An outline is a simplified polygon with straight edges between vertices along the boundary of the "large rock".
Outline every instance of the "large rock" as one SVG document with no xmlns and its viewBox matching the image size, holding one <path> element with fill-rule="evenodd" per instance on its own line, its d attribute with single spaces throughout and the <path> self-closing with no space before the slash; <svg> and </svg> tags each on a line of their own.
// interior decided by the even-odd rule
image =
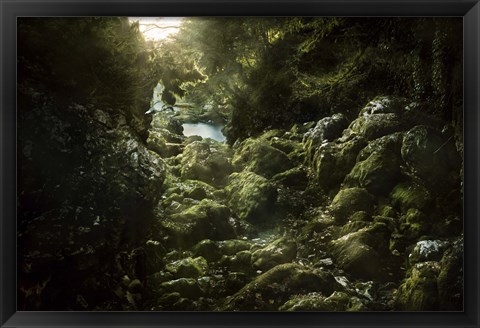
<svg viewBox="0 0 480 328">
<path fill-rule="evenodd" d="M 251 260 L 253 267 L 265 271 L 279 264 L 290 262 L 296 257 L 297 251 L 297 247 L 296 242 L 286 237 L 284 237 L 274 241 L 265 247 L 260 249 L 253 252 Z"/>
<path fill-rule="evenodd" d="M 408 105 L 408 101 L 404 98 L 392 97 L 383 96 L 379 96 L 374 99 L 367 104 L 360 112 L 360 116 L 366 116 L 374 114 L 386 114 L 390 113 L 401 114 L 405 109 Z"/>
<path fill-rule="evenodd" d="M 404 130 L 408 125 L 406 121 L 402 118 L 407 104 L 406 99 L 393 97 L 377 97 L 366 105 L 360 112 L 359 117 L 350 124 L 349 128 L 357 134 L 362 136 L 368 140 L 374 140 L 383 136 Z"/>
<path fill-rule="evenodd" d="M 277 190 L 267 179 L 252 172 L 244 172 L 238 173 L 234 173 L 229 177 L 229 181 L 225 189 L 228 193 L 229 205 L 239 218 L 255 224 L 267 222 L 272 218 L 274 214 L 277 195 Z"/>
<path fill-rule="evenodd" d="M 275 311 L 290 298 L 295 294 L 314 292 L 319 292 L 325 295 L 329 295 L 336 290 L 342 288 L 335 280 L 332 275 L 319 269 L 310 269 L 300 265 L 291 263 L 276 266 L 249 283 L 234 295 L 226 301 L 225 305 L 220 309 L 224 311 L 240 311 L 244 310 L 255 311 Z"/>
<path fill-rule="evenodd" d="M 374 208 L 374 199 L 365 189 L 359 188 L 349 188 L 340 190 L 333 200 L 329 208 L 337 223 L 341 224 L 345 223 L 350 216 L 355 213 L 361 211 L 368 213 L 372 213 Z"/>
<path fill-rule="evenodd" d="M 440 262 L 440 272 L 438 278 L 438 291 L 440 302 L 440 310 L 449 311 L 462 311 L 464 307 L 464 269 L 463 271 L 464 265 L 464 244 L 463 237 L 455 241 L 450 249 L 445 252 Z"/>
<path fill-rule="evenodd" d="M 337 292 L 337 291 L 328 297 L 326 297 L 320 293 L 315 292 L 304 295 L 296 295 L 279 308 L 280 311 L 327 311 L 331 312 L 338 311 L 360 311 L 366 309 L 358 297 L 353 297 L 344 292 Z"/>
<path fill-rule="evenodd" d="M 196 278 L 205 274 L 208 269 L 208 265 L 205 259 L 201 257 L 193 258 L 189 257 L 179 260 L 173 262 L 166 265 L 167 271 L 171 273 L 175 278 Z"/>
<path fill-rule="evenodd" d="M 326 141 L 332 141 L 337 138 L 341 136 L 343 130 L 348 127 L 348 122 L 344 115 L 340 113 L 332 115 L 331 117 L 325 117 L 318 121 L 316 125 L 307 132 L 304 136 L 303 142 L 307 148 L 316 148 Z"/>
<path fill-rule="evenodd" d="M 235 148 L 235 154 L 232 161 L 235 166 L 251 171 L 266 178 L 270 178 L 276 174 L 292 168 L 293 164 L 284 152 L 270 145 L 267 141 L 260 139 L 248 138 Z"/>
<path fill-rule="evenodd" d="M 229 174 L 233 172 L 233 167 L 230 160 L 231 156 L 230 151 L 226 145 L 213 141 L 204 140 L 202 141 L 196 141 L 187 145 L 184 150 L 181 162 L 181 168 L 180 172 L 183 179 L 198 180 L 217 186 L 222 186 L 224 185 Z"/>
<path fill-rule="evenodd" d="M 393 113 L 387 114 L 376 114 L 364 116 L 359 117 L 351 124 L 349 128 L 356 133 L 364 137 L 368 140 L 374 140 L 380 137 L 396 132 L 401 131 L 405 129 L 405 125 L 398 115 Z"/>
<path fill-rule="evenodd" d="M 169 218 L 164 219 L 160 222 L 167 233 L 167 241 L 170 246 L 183 248 L 192 246 L 196 243 L 203 239 L 222 240 L 234 238 L 236 235 L 235 230 L 230 221 L 232 214 L 229 208 L 225 206 L 204 198 L 200 203 L 189 207 L 180 213 L 170 215 Z"/>
<path fill-rule="evenodd" d="M 338 266 L 353 276 L 358 278 L 380 280 L 388 279 L 389 274 L 386 270 L 385 262 L 388 251 L 388 242 L 390 233 L 385 224 L 380 223 L 376 223 L 361 229 L 356 232 L 348 234 L 331 242 L 331 250 Z"/>
<path fill-rule="evenodd" d="M 430 187 L 440 191 L 449 191 L 458 181 L 460 166 L 460 158 L 455 148 L 453 138 L 447 139 L 435 130 L 426 126 L 415 126 L 404 135 L 401 152 L 402 157 L 411 173 L 420 178 Z"/>
<path fill-rule="evenodd" d="M 307 163 L 313 170 L 316 176 L 318 184 L 325 190 L 329 190 L 339 185 L 344 180 L 345 175 L 349 173 L 355 164 L 357 156 L 360 150 L 364 148 L 367 144 L 364 138 L 352 135 L 330 142 L 322 143 L 318 148 L 310 147 L 306 147 L 307 155 Z"/>
<path fill-rule="evenodd" d="M 437 285 L 437 280 L 440 269 L 438 262 L 422 262 L 416 264 L 410 271 L 407 278 L 398 289 L 396 296 L 396 309 L 403 311 L 434 311 L 439 309 L 439 301 Z"/>
<path fill-rule="evenodd" d="M 402 212 L 406 213 L 409 209 L 413 208 L 422 211 L 428 211 L 432 203 L 432 197 L 430 191 L 423 186 L 419 184 L 412 181 L 408 181 L 399 184 L 395 186 L 390 194 L 390 198 L 393 205 L 399 208 Z"/>
<path fill-rule="evenodd" d="M 443 253 L 448 246 L 448 242 L 440 240 L 423 240 L 416 243 L 412 251 L 409 255 L 409 263 L 412 265 L 420 262 L 433 261 L 439 261 L 442 257 Z"/>
<path fill-rule="evenodd" d="M 360 152 L 358 156 L 357 162 L 350 173 L 345 178 L 344 184 L 351 187 L 356 186 L 365 188 L 371 193 L 377 195 L 382 195 L 389 192 L 398 181 L 400 177 L 400 167 L 401 163 L 400 150 L 400 145 L 401 139 L 399 134 L 394 134 L 378 139 L 371 143 Z"/>
</svg>

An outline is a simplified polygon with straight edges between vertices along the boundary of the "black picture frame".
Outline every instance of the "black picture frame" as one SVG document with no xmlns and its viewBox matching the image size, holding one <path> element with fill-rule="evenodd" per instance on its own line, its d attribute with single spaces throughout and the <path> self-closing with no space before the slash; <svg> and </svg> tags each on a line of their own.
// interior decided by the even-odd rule
<svg viewBox="0 0 480 328">
<path fill-rule="evenodd" d="M 405 1 L 357 0 L 303 0 L 299 1 L 289 0 L 176 0 L 154 1 L 150 0 L 82 1 L 29 0 L 25 1 L 0 0 L 0 34 L 1 83 L 0 96 L 2 103 L 0 114 L 0 126 L 2 155 L 0 162 L 0 207 L 1 211 L 0 232 L 1 269 L 0 274 L 0 327 L 197 327 L 201 326 L 236 327 L 259 327 L 268 326 L 291 327 L 313 326 L 317 327 L 479 327 L 480 320 L 478 271 L 480 242 L 479 217 L 479 198 L 480 124 L 479 87 L 480 3 L 472 0 L 409 0 Z M 463 312 L 377 313 L 299 313 L 243 312 L 239 313 L 165 312 L 16 312 L 16 303 L 16 110 L 16 18 L 20 16 L 153 16 L 165 16 L 356 16 L 464 16 L 464 124 L 465 220 L 465 307 Z"/>
</svg>

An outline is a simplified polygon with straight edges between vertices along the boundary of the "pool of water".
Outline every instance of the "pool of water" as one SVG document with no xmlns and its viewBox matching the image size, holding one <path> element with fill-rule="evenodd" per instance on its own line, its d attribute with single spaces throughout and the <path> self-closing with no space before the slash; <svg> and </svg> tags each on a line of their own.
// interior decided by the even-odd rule
<svg viewBox="0 0 480 328">
<path fill-rule="evenodd" d="M 224 127 L 216 125 L 207 123 L 184 123 L 182 125 L 184 129 L 183 135 L 188 136 L 197 135 L 203 138 L 210 138 L 221 142 L 225 141 L 226 138 L 220 130 Z"/>
</svg>

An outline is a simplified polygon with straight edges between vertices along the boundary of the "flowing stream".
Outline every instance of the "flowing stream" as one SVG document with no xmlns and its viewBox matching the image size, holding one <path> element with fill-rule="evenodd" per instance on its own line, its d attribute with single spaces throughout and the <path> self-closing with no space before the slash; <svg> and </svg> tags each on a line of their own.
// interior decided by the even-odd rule
<svg viewBox="0 0 480 328">
<path fill-rule="evenodd" d="M 224 126 L 205 123 L 185 123 L 181 125 L 185 128 L 183 134 L 188 137 L 188 136 L 197 135 L 203 138 L 210 138 L 220 142 L 224 142 L 226 138 L 223 134 L 221 130 Z"/>
</svg>

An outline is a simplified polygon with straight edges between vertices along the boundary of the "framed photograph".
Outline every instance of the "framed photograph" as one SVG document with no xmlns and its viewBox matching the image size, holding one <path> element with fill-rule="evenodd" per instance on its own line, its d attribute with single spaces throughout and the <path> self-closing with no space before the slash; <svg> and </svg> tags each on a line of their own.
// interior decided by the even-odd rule
<svg viewBox="0 0 480 328">
<path fill-rule="evenodd" d="M 479 173 L 479 5 L 477 1 L 250 1 L 0 1 L 1 23 L 1 204 L 1 327 L 175 327 L 179 326 L 292 327 L 478 327 Z"/>
</svg>

